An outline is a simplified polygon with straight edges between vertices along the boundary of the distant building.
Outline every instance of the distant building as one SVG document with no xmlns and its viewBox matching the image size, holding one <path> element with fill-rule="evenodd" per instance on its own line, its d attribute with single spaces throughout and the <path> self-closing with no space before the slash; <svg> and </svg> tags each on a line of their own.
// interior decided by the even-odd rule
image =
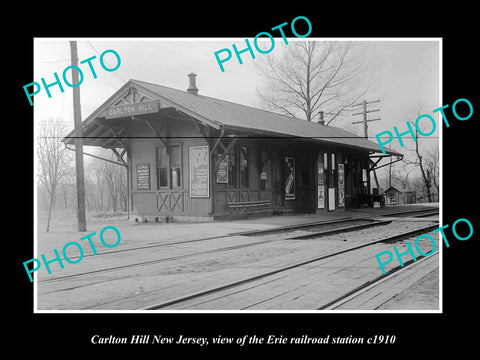
<svg viewBox="0 0 480 360">
<path fill-rule="evenodd" d="M 415 191 L 399 190 L 392 186 L 384 191 L 385 201 L 385 205 L 394 205 L 411 204 L 416 202 L 416 196 Z"/>
</svg>

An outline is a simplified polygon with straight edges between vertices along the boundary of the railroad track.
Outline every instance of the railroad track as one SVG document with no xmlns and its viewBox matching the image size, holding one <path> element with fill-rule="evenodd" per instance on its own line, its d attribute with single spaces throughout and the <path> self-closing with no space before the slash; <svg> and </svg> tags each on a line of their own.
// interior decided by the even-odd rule
<svg viewBox="0 0 480 360">
<path fill-rule="evenodd" d="M 387 243 L 404 240 L 418 235 L 426 233 L 436 228 L 436 225 L 423 226 L 424 227 L 392 236 L 345 248 L 344 249 L 319 256 L 317 256 L 290 264 L 279 269 L 269 271 L 216 287 L 184 296 L 161 303 L 142 308 L 145 310 L 157 310 L 181 304 L 194 299 L 200 299 L 204 297 L 247 284 L 265 278 L 310 264 L 332 257 L 357 250 L 366 247 L 379 243 Z M 372 282 L 379 281 L 385 277 L 383 275 L 362 285 L 362 288 L 371 285 Z M 342 296 L 342 298 L 349 296 L 353 293 L 362 289 L 357 288 Z M 334 303 L 323 305 L 328 307 Z M 339 298 L 334 301 L 343 300 Z M 399 269 L 393 270 L 398 271 Z"/>
<path fill-rule="evenodd" d="M 227 237 L 236 236 L 257 236 L 291 231 L 297 229 L 308 228 L 316 226 L 325 226 L 327 225 L 354 221 L 359 219 L 346 216 L 345 218 L 307 223 L 290 225 L 279 227 L 272 229 L 256 230 L 236 232 L 229 233 L 222 235 L 213 236 L 197 239 L 185 240 L 162 243 L 135 247 L 123 249 L 119 249 L 102 252 L 97 252 L 97 254 L 84 254 L 83 257 L 86 258 L 94 256 L 97 257 L 103 255 L 108 255 L 118 253 L 163 247 L 168 247 L 178 245 L 214 240 Z M 73 260 L 80 258 L 77 256 L 73 256 L 68 259 Z M 365 218 L 358 218 L 367 221 L 372 221 L 367 217 Z"/>
<path fill-rule="evenodd" d="M 180 250 L 176 249 L 172 249 L 174 256 L 169 256 L 158 259 L 148 259 L 143 261 L 100 269 L 93 269 L 90 271 L 43 279 L 36 282 L 46 285 L 51 284 L 53 287 L 45 287 L 39 288 L 38 296 L 43 296 L 48 294 L 53 295 L 59 291 L 63 291 L 72 290 L 84 287 L 121 280 L 133 276 L 129 269 L 151 265 L 156 267 L 150 269 L 158 269 L 162 271 L 163 267 L 158 268 L 155 265 L 185 258 L 192 258 L 196 261 L 195 257 L 198 256 L 200 262 L 202 255 L 226 252 L 238 249 L 253 247 L 268 243 L 283 242 L 287 241 L 292 242 L 303 241 L 310 238 L 314 241 L 321 238 L 326 235 L 351 232 L 363 228 L 391 223 L 395 219 L 380 219 L 377 213 L 376 216 L 348 217 L 338 219 L 300 224 L 292 226 L 284 226 L 272 229 L 251 231 L 234 232 L 223 235 L 214 236 L 198 239 L 184 240 L 158 244 L 148 245 L 97 254 L 97 255 L 107 255 L 119 252 L 131 252 L 164 247 L 173 247 L 176 245 L 207 241 L 216 239 L 227 238 L 233 236 L 246 236 L 242 241 L 246 241 L 247 237 L 253 237 L 254 242 L 249 243 L 235 244 L 235 239 L 229 239 L 231 246 L 226 246 L 219 241 L 221 248 L 216 248 L 219 244 L 213 243 L 210 250 L 195 251 L 185 254 L 174 254 Z M 101 301 L 84 307 L 85 309 L 99 307 L 100 309 L 104 301 Z M 319 258 L 313 259 L 305 259 L 308 253 L 304 253 L 305 265 L 320 260 Z M 205 290 L 218 284 L 218 283 L 206 281 Z M 143 308 L 143 305 L 136 305 L 130 306 L 126 305 L 130 309 Z M 241 282 L 249 285 L 246 286 L 252 286 L 248 283 L 256 280 L 246 279 Z M 127 259 L 135 261 L 135 252 Z M 291 270 L 302 265 L 300 264 L 292 264 Z M 347 249 L 344 251 L 338 252 L 337 255 L 345 252 L 352 251 L 352 249 Z M 415 211 L 413 215 L 422 215 L 423 212 Z M 226 289 L 236 285 L 226 284 Z M 285 275 L 288 269 L 283 268 L 279 271 L 285 271 Z M 267 248 L 264 247 L 259 250 L 265 252 Z M 328 254 L 325 258 L 336 255 L 334 254 Z M 260 278 L 269 275 L 259 274 Z M 69 279 L 76 279 L 76 282 L 70 282 Z M 352 226 L 355 222 L 362 222 L 359 224 Z M 157 255 L 152 252 L 149 257 Z M 244 256 L 245 251 L 238 254 Z M 177 262 L 174 262 L 171 266 L 176 266 Z M 282 262 L 289 264 L 290 259 L 286 259 L 288 262 Z M 329 228 L 328 230 L 320 231 L 318 230 Z M 375 242 L 387 241 L 382 239 Z M 323 253 L 331 251 L 327 249 Z M 241 274 L 235 277 L 239 279 Z M 300 230 L 304 233 L 299 235 Z M 351 235 L 353 239 L 356 235 Z M 226 255 L 227 260 L 230 255 Z M 96 274 L 101 275 L 96 278 Z M 124 303 L 128 305 L 128 300 Z M 197 286 L 198 290 L 202 288 Z M 106 304 L 113 301 L 107 301 Z M 278 235 L 277 237 L 270 235 Z M 426 231 L 422 229 L 419 231 Z"/>
<path fill-rule="evenodd" d="M 350 232 L 370 227 L 386 225 L 392 222 L 392 220 L 378 220 L 353 218 L 344 218 L 334 220 L 281 227 L 270 230 L 262 230 L 245 232 L 233 233 L 226 235 L 190 240 L 154 245 L 100 253 L 95 256 L 121 252 L 138 250 L 182 244 L 223 238 L 237 235 L 260 236 L 275 234 L 281 232 L 284 234 L 293 231 L 308 229 L 316 229 L 323 226 L 352 222 L 364 221 L 365 223 L 320 231 L 314 231 L 309 234 L 290 237 L 277 238 L 273 239 L 259 240 L 252 243 L 234 245 L 184 254 L 123 265 L 102 269 L 98 269 L 86 272 L 73 274 L 40 280 L 38 283 L 48 283 L 65 280 L 77 277 L 90 275 L 149 265 L 193 257 L 200 255 L 222 252 L 257 246 L 267 243 L 279 242 L 289 240 L 300 240 L 310 238 L 319 238 L 330 235 L 341 233 Z M 73 256 L 70 260 L 74 260 Z"/>
<path fill-rule="evenodd" d="M 399 265 L 390 270 L 383 274 L 373 279 L 368 281 L 331 301 L 316 309 L 317 310 L 334 310 L 339 308 L 349 302 L 355 299 L 374 287 L 383 282 L 388 280 L 399 273 L 409 270 L 414 266 L 419 266 L 427 257 L 421 255 L 417 255 L 417 259 L 415 262 L 413 259 L 405 262 L 403 267 Z M 440 255 L 438 250 L 428 256 L 429 260 L 435 256 Z"/>
<path fill-rule="evenodd" d="M 437 211 L 434 211 L 421 214 L 414 215 L 414 217 L 425 217 L 437 215 L 439 214 L 439 213 L 438 209 Z"/>
<path fill-rule="evenodd" d="M 402 211 L 397 211 L 381 214 L 378 215 L 383 216 L 397 216 L 401 217 L 405 216 L 418 217 L 424 217 L 428 216 L 437 215 L 439 214 L 439 209 L 434 209 L 424 208 L 422 209 L 418 209 Z"/>
<path fill-rule="evenodd" d="M 86 258 L 94 256 L 108 255 L 118 253 L 157 248 L 160 247 L 167 247 L 191 243 L 215 240 L 221 238 L 236 236 L 256 236 L 267 235 L 290 232 L 296 230 L 305 230 L 311 228 L 357 221 L 370 221 L 370 224 L 365 224 L 364 228 L 383 224 L 379 221 L 374 223 L 376 216 L 367 216 L 363 217 L 347 217 L 330 220 L 307 223 L 282 226 L 271 229 L 256 230 L 236 232 L 230 233 L 223 235 L 214 236 L 197 239 L 185 240 L 149 245 L 140 246 L 126 249 L 118 249 L 104 252 L 100 252 L 96 254 L 84 254 L 83 257 Z M 439 214 L 438 209 L 420 209 L 418 210 L 412 210 L 388 213 L 386 214 L 379 214 L 379 216 L 390 216 L 394 215 L 401 216 L 423 212 L 412 217 L 424 217 Z M 360 225 L 358 228 L 348 226 L 347 227 L 338 229 L 337 232 L 348 231 L 352 231 L 363 228 Z M 334 231 L 326 232 L 323 234 L 330 235 L 337 233 Z M 314 237 L 320 237 L 322 232 L 317 232 Z M 80 257 L 73 256 L 68 259 L 74 260 Z M 308 234 L 305 238 L 309 238 Z M 425 214 L 426 210 L 429 213 Z"/>
</svg>

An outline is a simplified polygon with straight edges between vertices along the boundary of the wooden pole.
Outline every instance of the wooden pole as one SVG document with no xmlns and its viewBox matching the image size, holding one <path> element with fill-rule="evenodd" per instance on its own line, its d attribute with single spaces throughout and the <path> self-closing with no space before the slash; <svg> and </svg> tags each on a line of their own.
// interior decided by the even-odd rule
<svg viewBox="0 0 480 360">
<path fill-rule="evenodd" d="M 375 103 L 380 101 L 381 100 L 376 100 L 368 102 L 365 99 L 362 103 L 356 104 L 352 106 L 357 106 L 362 105 L 363 109 L 363 111 L 359 113 L 351 114 L 354 115 L 363 115 L 363 117 L 362 121 L 357 122 L 353 122 L 353 124 L 359 123 L 363 123 L 364 133 L 364 138 L 368 139 L 368 122 L 373 121 L 377 121 L 381 119 L 379 118 L 373 119 L 369 119 L 367 118 L 367 114 L 371 112 L 379 111 L 379 109 L 378 109 L 367 111 L 367 104 Z M 377 177 L 375 169 L 373 169 L 374 178 L 377 188 L 379 188 L 378 178 Z"/>
<path fill-rule="evenodd" d="M 376 100 L 367 102 L 365 99 L 363 102 L 353 105 L 354 107 L 357 106 L 362 106 L 362 110 L 361 112 L 352 114 L 353 115 L 363 115 L 363 117 L 362 121 L 353 122 L 353 124 L 363 123 L 364 131 L 364 137 L 368 139 L 368 122 L 375 121 L 379 121 L 380 119 L 381 118 L 369 119 L 367 118 L 367 114 L 371 112 L 381 111 L 379 109 L 369 110 L 367 110 L 367 105 L 373 103 L 379 102 L 381 100 Z"/>
<path fill-rule="evenodd" d="M 366 100 L 364 100 L 363 105 L 363 118 L 364 132 L 364 136 L 367 140 L 368 138 L 368 129 L 367 112 L 367 104 Z"/>
<path fill-rule="evenodd" d="M 73 87 L 73 102 L 74 118 L 75 140 L 75 154 L 76 174 L 77 196 L 77 215 L 78 231 L 83 232 L 87 231 L 86 226 L 85 203 L 85 188 L 84 177 L 83 154 L 83 136 L 81 116 L 80 95 L 80 90 L 79 86 Z M 77 45 L 76 41 L 70 41 L 71 55 L 71 60 L 72 66 L 78 67 Z M 77 71 L 72 70 L 72 84 L 79 84 L 79 75 Z"/>
</svg>

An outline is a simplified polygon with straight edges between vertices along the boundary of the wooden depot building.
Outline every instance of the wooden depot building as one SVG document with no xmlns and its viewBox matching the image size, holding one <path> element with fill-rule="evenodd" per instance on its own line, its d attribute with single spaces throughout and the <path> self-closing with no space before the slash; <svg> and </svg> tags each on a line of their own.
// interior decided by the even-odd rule
<svg viewBox="0 0 480 360">
<path fill-rule="evenodd" d="M 383 158 L 402 157 L 399 153 L 389 151 L 386 155 L 382 154 L 378 144 L 344 130 L 198 94 L 195 77 L 191 72 L 188 90 L 184 91 L 137 80 L 130 80 L 87 118 L 82 124 L 84 145 L 109 148 L 116 154 L 119 165 L 126 167 L 129 192 L 129 210 L 139 218 L 152 220 L 170 218 L 178 220 L 209 220 L 239 214 L 248 214 L 257 210 L 271 214 L 289 211 L 308 213 L 340 210 L 361 205 L 370 190 L 370 171 L 376 167 Z M 62 140 L 67 147 L 75 144 L 75 136 L 73 131 Z"/>
</svg>

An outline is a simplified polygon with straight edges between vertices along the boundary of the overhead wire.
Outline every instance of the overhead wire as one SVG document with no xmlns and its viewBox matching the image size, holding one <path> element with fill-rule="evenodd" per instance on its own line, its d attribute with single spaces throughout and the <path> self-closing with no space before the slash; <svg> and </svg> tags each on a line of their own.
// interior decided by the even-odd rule
<svg viewBox="0 0 480 360">
<path fill-rule="evenodd" d="M 117 71 L 113 72 L 112 71 L 112 75 L 116 77 L 118 79 L 123 83 L 126 83 L 127 81 L 121 77 Z M 88 41 L 86 41 L 87 44 L 100 56 L 101 56 L 100 54 L 92 44 Z M 104 60 L 105 63 L 110 66 L 106 60 Z"/>
</svg>

